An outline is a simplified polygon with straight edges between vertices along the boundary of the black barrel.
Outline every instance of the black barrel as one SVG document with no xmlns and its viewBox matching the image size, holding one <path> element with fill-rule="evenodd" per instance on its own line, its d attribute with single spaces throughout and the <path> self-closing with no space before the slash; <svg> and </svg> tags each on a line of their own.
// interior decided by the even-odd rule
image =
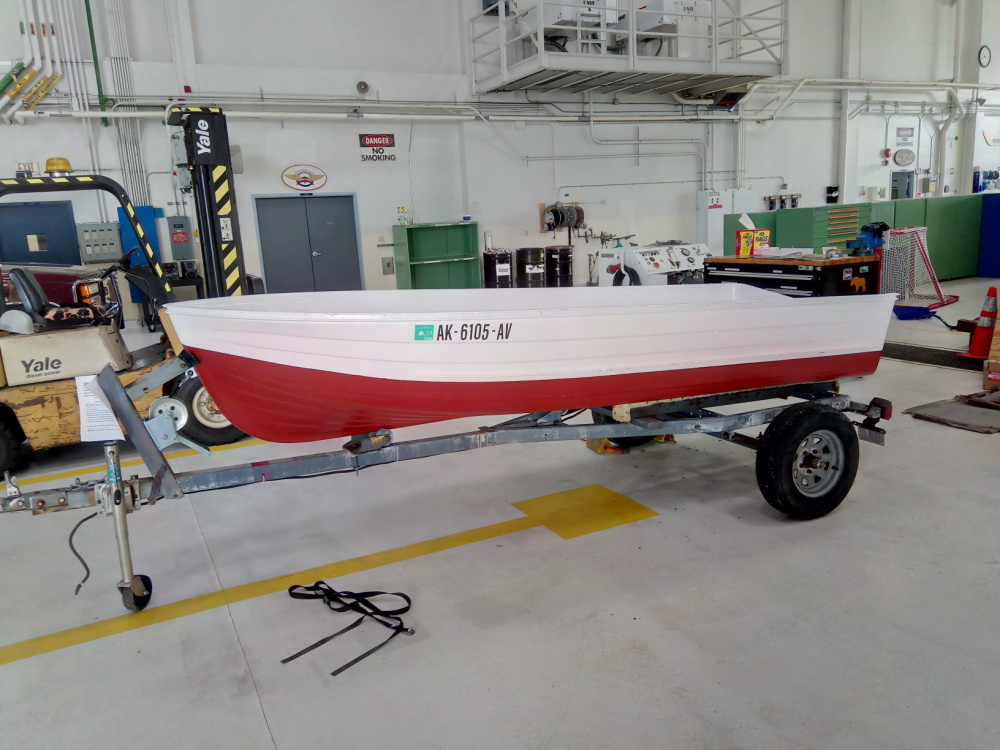
<svg viewBox="0 0 1000 750">
<path fill-rule="evenodd" d="M 546 246 L 545 251 L 545 268 L 546 286 L 551 287 L 573 286 L 573 246 L 565 246 Z"/>
<path fill-rule="evenodd" d="M 515 261 L 515 285 L 519 288 L 539 288 L 545 286 L 545 248 L 520 248 L 516 250 Z"/>
<path fill-rule="evenodd" d="M 498 250 L 484 253 L 483 257 L 484 279 L 484 288 L 512 288 L 512 284 L 511 252 L 507 250 Z"/>
</svg>

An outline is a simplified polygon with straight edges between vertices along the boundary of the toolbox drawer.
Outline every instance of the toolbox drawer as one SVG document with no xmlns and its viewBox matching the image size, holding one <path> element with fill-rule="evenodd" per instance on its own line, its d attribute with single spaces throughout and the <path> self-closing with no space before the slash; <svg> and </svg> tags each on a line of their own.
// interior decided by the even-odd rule
<svg viewBox="0 0 1000 750">
<path fill-rule="evenodd" d="M 792 296 L 827 296 L 878 293 L 879 260 L 873 256 L 832 261 L 814 261 L 804 264 L 791 261 L 777 261 L 764 258 L 743 260 L 737 263 L 728 258 L 705 259 L 705 283 L 720 283 L 729 282 L 742 283 Z"/>
</svg>

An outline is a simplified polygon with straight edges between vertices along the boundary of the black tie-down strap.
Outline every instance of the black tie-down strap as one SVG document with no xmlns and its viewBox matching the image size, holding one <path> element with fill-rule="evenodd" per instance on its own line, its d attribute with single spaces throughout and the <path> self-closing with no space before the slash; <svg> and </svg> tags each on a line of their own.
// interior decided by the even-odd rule
<svg viewBox="0 0 1000 750">
<path fill-rule="evenodd" d="M 411 635 L 415 632 L 413 628 L 406 627 L 400 615 L 409 611 L 412 603 L 410 597 L 400 592 L 391 593 L 379 591 L 358 592 L 336 591 L 325 582 L 321 581 L 309 586 L 301 585 L 292 586 L 288 590 L 290 597 L 298 599 L 322 599 L 327 606 L 335 612 L 353 611 L 362 615 L 356 621 L 339 631 L 318 641 L 280 662 L 286 664 L 310 652 L 337 637 L 352 630 L 362 624 L 366 618 L 371 618 L 393 632 L 386 640 L 332 672 L 332 676 L 337 676 L 380 649 L 401 633 Z M 379 596 L 395 596 L 405 601 L 405 605 L 396 609 L 387 610 L 376 606 L 370 599 Z"/>
</svg>

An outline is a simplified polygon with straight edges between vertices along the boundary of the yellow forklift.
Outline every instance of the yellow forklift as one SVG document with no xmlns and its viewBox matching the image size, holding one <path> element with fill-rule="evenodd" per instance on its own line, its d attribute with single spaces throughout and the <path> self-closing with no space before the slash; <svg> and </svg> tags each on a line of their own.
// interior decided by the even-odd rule
<svg viewBox="0 0 1000 750">
<path fill-rule="evenodd" d="M 245 435 L 222 414 L 182 353 L 176 357 L 166 341 L 136 352 L 128 353 L 113 322 L 53 323 L 61 316 L 29 273 L 19 269 L 10 273 L 20 300 L 20 313 L 30 319 L 27 336 L 0 332 L 0 473 L 8 472 L 25 456 L 25 448 L 44 449 L 81 442 L 80 413 L 76 376 L 95 375 L 107 364 L 112 365 L 124 387 L 143 377 L 144 390 L 130 395 L 143 418 L 169 415 L 180 442 L 196 448 L 232 443 Z M 167 122 L 184 128 L 203 257 L 206 297 L 228 296 L 254 292 L 245 278 L 225 118 L 218 108 L 172 107 Z M 140 244 L 104 272 L 117 294 L 116 271 L 122 271 L 129 282 L 141 290 L 153 311 L 173 299 L 173 292 L 125 189 L 114 180 L 100 175 L 76 175 L 66 172 L 44 177 L 0 178 L 0 195 L 62 191 L 101 190 L 114 194 Z"/>
</svg>

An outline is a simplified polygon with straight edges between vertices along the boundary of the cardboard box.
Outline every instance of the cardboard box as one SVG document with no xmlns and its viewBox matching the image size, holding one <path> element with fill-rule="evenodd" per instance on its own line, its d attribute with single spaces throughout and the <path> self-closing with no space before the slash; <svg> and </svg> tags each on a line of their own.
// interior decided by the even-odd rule
<svg viewBox="0 0 1000 750">
<path fill-rule="evenodd" d="M 985 391 L 995 391 L 1000 390 L 1000 360 L 985 360 L 983 368 L 983 386 Z"/>
<path fill-rule="evenodd" d="M 7 384 L 13 386 L 64 379 L 84 375 L 94 375 L 100 372 L 106 364 L 111 364 L 117 372 L 131 367 L 132 359 L 120 337 L 117 327 L 113 325 L 95 327 L 84 327 L 26 335 L 13 335 L 0 338 L 0 353 Z"/>
</svg>

